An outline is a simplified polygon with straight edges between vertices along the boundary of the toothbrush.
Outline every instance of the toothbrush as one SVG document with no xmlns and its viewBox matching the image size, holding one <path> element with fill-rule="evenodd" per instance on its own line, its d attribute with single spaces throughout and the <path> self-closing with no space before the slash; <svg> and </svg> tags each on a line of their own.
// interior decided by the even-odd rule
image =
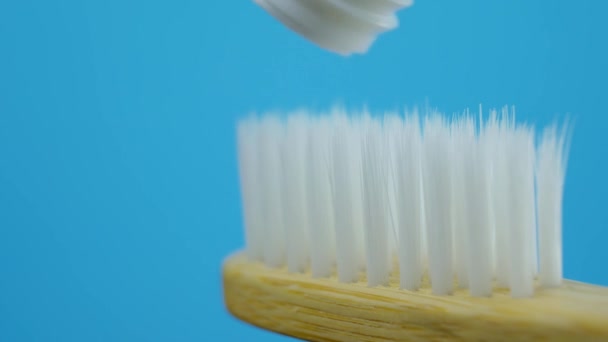
<svg viewBox="0 0 608 342">
<path fill-rule="evenodd" d="M 546 127 L 537 140 L 533 126 L 516 123 L 514 110 L 503 109 L 482 120 L 468 113 L 448 118 L 432 110 L 421 118 L 416 111 L 375 117 L 368 114 L 352 115 L 336 109 L 329 115 L 313 115 L 304 111 L 287 115 L 286 119 L 271 115 L 243 119 L 237 126 L 239 168 L 245 223 L 246 249 L 225 259 L 223 272 L 225 306 L 236 318 L 271 331 L 312 341 L 608 341 L 608 288 L 562 279 L 561 219 L 569 130 L 555 126 Z"/>
</svg>

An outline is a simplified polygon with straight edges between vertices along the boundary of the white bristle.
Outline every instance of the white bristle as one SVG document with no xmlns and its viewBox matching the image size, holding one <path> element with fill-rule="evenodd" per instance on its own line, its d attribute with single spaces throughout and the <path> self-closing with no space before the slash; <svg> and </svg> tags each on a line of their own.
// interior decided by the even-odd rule
<svg viewBox="0 0 608 342">
<path fill-rule="evenodd" d="M 260 185 L 259 178 L 259 153 L 258 134 L 259 126 L 256 118 L 249 118 L 239 123 L 237 130 L 239 165 L 239 170 L 243 200 L 243 211 L 245 223 L 245 228 L 246 250 L 249 257 L 254 260 L 262 261 L 264 253 L 264 228 L 262 220 L 263 211 L 261 203 L 258 199 L 263 190 Z"/>
<path fill-rule="evenodd" d="M 474 146 L 475 133 L 474 130 L 474 123 L 470 117 L 464 116 L 453 123 L 452 128 L 451 136 L 452 176 L 452 190 L 451 199 L 453 208 L 452 215 L 452 229 L 454 236 L 453 244 L 454 250 L 454 265 L 459 287 L 464 288 L 468 288 L 469 282 L 467 254 L 469 250 L 468 243 L 469 214 L 468 210 L 471 205 L 467 199 L 467 191 L 470 181 L 468 176 L 466 178 L 468 169 L 467 164 L 469 161 L 462 157 L 462 153 L 468 153 Z"/>
<path fill-rule="evenodd" d="M 402 133 L 397 142 L 396 152 L 399 156 L 395 165 L 396 181 L 398 185 L 396 198 L 399 215 L 398 228 L 398 254 L 400 278 L 400 287 L 409 290 L 417 290 L 420 285 L 423 273 L 422 248 L 423 242 L 422 235 L 424 230 L 423 221 L 423 210 L 421 198 L 422 185 L 421 156 L 421 138 L 418 117 L 414 115 L 406 120 L 402 129 Z"/>
<path fill-rule="evenodd" d="M 510 244 L 509 236 L 510 230 L 514 221 L 511 212 L 511 193 L 509 163 L 508 153 L 510 144 L 508 140 L 510 133 L 514 126 L 511 122 L 513 118 L 505 107 L 502 112 L 498 122 L 498 130 L 493 152 L 493 190 L 492 202 L 495 220 L 495 241 L 496 277 L 497 285 L 502 288 L 509 288 Z"/>
<path fill-rule="evenodd" d="M 260 160 L 258 172 L 261 185 L 261 191 L 257 200 L 261 202 L 263 217 L 262 225 L 264 226 L 264 260 L 270 267 L 278 267 L 284 265 L 286 256 L 285 231 L 290 228 L 284 224 L 283 201 L 281 187 L 281 179 L 283 172 L 280 147 L 283 144 L 284 132 L 282 124 L 277 117 L 271 116 L 262 118 L 259 137 L 260 151 L 259 156 Z"/>
<path fill-rule="evenodd" d="M 534 222 L 534 152 L 532 131 L 525 127 L 515 129 L 510 138 L 509 157 L 511 198 L 511 207 L 512 225 L 509 230 L 510 263 L 509 272 L 510 289 L 513 297 L 526 297 L 533 294 L 533 281 L 534 275 L 530 267 L 534 261 L 532 233 L 536 228 Z"/>
<path fill-rule="evenodd" d="M 363 180 L 365 237 L 367 262 L 367 278 L 369 286 L 388 285 L 391 265 L 389 242 L 390 214 L 390 207 L 387 184 L 388 180 L 387 159 L 387 142 L 383 134 L 381 123 L 377 121 L 371 121 L 366 130 L 362 145 L 363 157 Z"/>
<path fill-rule="evenodd" d="M 399 171 L 396 168 L 400 155 L 397 151 L 399 140 L 402 135 L 403 120 L 394 113 L 386 114 L 384 119 L 385 135 L 384 139 L 386 147 L 386 151 L 384 152 L 386 184 L 387 200 L 387 217 L 388 233 L 390 236 L 388 243 L 389 247 L 389 257 L 393 257 L 397 254 L 398 229 L 400 214 L 397 207 L 398 185 L 397 175 Z"/>
<path fill-rule="evenodd" d="M 348 136 L 350 139 L 350 145 L 352 150 L 349 154 L 350 158 L 351 192 L 351 197 L 353 221 L 352 228 L 355 234 L 355 245 L 351 247 L 356 250 L 356 261 L 360 270 L 364 270 L 366 262 L 364 234 L 364 206 L 363 197 L 362 150 L 361 152 L 364 130 L 370 118 L 366 113 L 364 116 L 356 120 L 351 120 L 351 132 Z"/>
<path fill-rule="evenodd" d="M 309 251 L 308 240 L 309 236 L 308 223 L 309 214 L 307 208 L 306 165 L 308 131 L 308 120 L 306 115 L 292 115 L 288 120 L 286 126 L 286 132 L 282 147 L 282 159 L 283 173 L 282 182 L 284 213 L 284 223 L 286 228 L 287 264 L 289 272 L 301 272 L 305 270 L 309 260 Z"/>
<path fill-rule="evenodd" d="M 332 182 L 333 186 L 334 214 L 335 222 L 337 267 L 338 279 L 342 282 L 354 282 L 359 279 L 360 259 L 357 225 L 355 215 L 359 212 L 354 207 L 354 198 L 360 197 L 358 189 L 353 187 L 361 168 L 355 165 L 355 153 L 359 153 L 360 146 L 353 137 L 354 131 L 347 116 L 337 115 L 334 118 L 334 130 L 332 140 L 333 173 Z"/>
<path fill-rule="evenodd" d="M 307 188 L 308 192 L 308 214 L 310 233 L 310 247 L 311 271 L 313 277 L 330 277 L 336 256 L 333 202 L 333 195 L 330 187 L 333 174 L 331 166 L 331 145 L 332 129 L 330 119 L 322 118 L 313 121 L 308 131 L 309 136 L 307 153 L 308 159 L 306 167 L 308 178 Z"/>
<path fill-rule="evenodd" d="M 494 176 L 496 163 L 494 154 L 499 137 L 499 123 L 496 111 L 492 109 L 488 120 L 484 123 L 483 128 L 480 134 L 480 140 L 479 144 L 482 150 L 485 167 L 486 181 L 485 183 L 486 191 L 487 222 L 489 238 L 488 245 L 490 249 L 488 255 L 488 259 L 491 275 L 491 281 L 495 276 L 497 271 L 496 248 L 496 215 L 494 205 L 494 198 L 500 195 L 494 189 L 497 181 Z M 481 106 L 480 113 L 482 113 Z"/>
<path fill-rule="evenodd" d="M 246 118 L 237 125 L 237 146 L 245 228 L 246 252 L 250 259 L 275 267 L 286 267 L 292 273 L 310 272 L 314 278 L 327 278 L 337 273 L 338 281 L 346 283 L 359 281 L 363 270 L 369 286 L 389 285 L 392 270 L 398 270 L 399 288 L 415 291 L 420 288 L 424 274 L 428 274 L 433 295 L 451 295 L 456 284 L 476 297 L 490 296 L 495 285 L 509 289 L 513 297 L 533 296 L 537 274 L 543 287 L 558 286 L 562 280 L 562 201 L 567 147 L 564 132 L 558 133 L 555 126 L 545 130 L 537 148 L 533 127 L 515 124 L 514 111 L 491 112 L 487 120 L 482 117 L 480 108 L 479 120 L 467 114 L 450 119 L 434 112 L 424 117 L 422 128 L 417 113 L 405 113 L 404 117 L 392 112 L 380 118 L 366 114 L 352 118 L 345 111 L 335 110 L 331 115 L 318 117 L 302 112 L 291 114 L 284 120 L 272 115 Z"/>
<path fill-rule="evenodd" d="M 423 178 L 425 194 L 425 202 L 427 225 L 427 241 L 429 269 L 429 273 L 433 293 L 439 295 L 447 295 L 452 293 L 454 276 L 453 269 L 452 241 L 453 233 L 451 227 L 451 196 L 450 133 L 448 125 L 440 115 L 433 115 L 425 120 L 424 135 L 424 149 Z"/>
<path fill-rule="evenodd" d="M 562 252 L 561 248 L 562 242 L 562 220 L 561 216 L 562 208 L 562 198 L 566 159 L 565 150 L 565 136 L 563 131 L 560 137 L 557 132 L 556 127 L 550 127 L 545 130 L 538 150 L 537 171 L 537 201 L 540 253 L 539 257 L 540 265 L 540 284 L 547 287 L 555 287 L 560 285 L 562 281 Z"/>
<path fill-rule="evenodd" d="M 465 193 L 462 197 L 466 202 L 467 226 L 464 230 L 466 235 L 466 246 L 467 252 L 465 256 L 467 264 L 469 292 L 474 296 L 489 296 L 492 291 L 493 269 L 493 224 L 491 215 L 490 188 L 490 155 L 486 152 L 489 141 L 493 137 L 488 135 L 486 131 L 482 131 L 477 140 L 474 140 L 472 123 L 465 123 L 464 129 L 471 132 L 466 134 L 464 147 Z"/>
</svg>

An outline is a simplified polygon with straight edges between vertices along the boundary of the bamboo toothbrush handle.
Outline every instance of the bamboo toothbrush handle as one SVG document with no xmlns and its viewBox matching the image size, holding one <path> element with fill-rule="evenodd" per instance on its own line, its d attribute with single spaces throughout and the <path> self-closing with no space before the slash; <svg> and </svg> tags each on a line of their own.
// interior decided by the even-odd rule
<svg viewBox="0 0 608 342">
<path fill-rule="evenodd" d="M 491 298 L 472 298 L 462 289 L 449 296 L 436 296 L 431 294 L 428 286 L 416 292 L 399 290 L 392 279 L 391 286 L 371 288 L 362 282 L 351 284 L 338 283 L 335 279 L 314 279 L 308 274 L 289 274 L 286 270 L 269 268 L 260 263 L 251 262 L 242 254 L 236 254 L 225 261 L 223 271 L 225 305 L 233 315 L 244 321 L 268 330 L 310 341 L 557 341 L 608 341 L 608 288 L 567 281 L 558 289 L 538 289 L 533 298 L 512 299 L 506 291 L 497 290 Z"/>
</svg>

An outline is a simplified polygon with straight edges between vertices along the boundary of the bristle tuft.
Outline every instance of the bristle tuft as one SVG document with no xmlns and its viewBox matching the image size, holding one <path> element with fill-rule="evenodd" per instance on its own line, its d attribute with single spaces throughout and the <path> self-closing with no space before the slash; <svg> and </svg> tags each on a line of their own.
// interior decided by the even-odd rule
<svg viewBox="0 0 608 342">
<path fill-rule="evenodd" d="M 272 267 L 284 267 L 291 273 L 309 273 L 316 278 L 327 278 L 335 273 L 340 282 L 349 283 L 359 281 L 363 270 L 368 286 L 387 286 L 392 272 L 397 272 L 400 288 L 413 291 L 420 289 L 425 273 L 429 276 L 432 292 L 437 295 L 450 295 L 457 287 L 467 289 L 473 297 L 491 296 L 494 287 L 509 288 L 513 297 L 533 296 L 536 276 L 544 287 L 560 286 L 562 279 L 562 200 L 568 147 L 565 131 L 552 126 L 544 130 L 537 146 L 533 127 L 516 123 L 514 109 L 493 110 L 485 119 L 480 107 L 478 116 L 467 113 L 448 118 L 432 110 L 420 118 L 417 112 L 389 113 L 381 117 L 372 116 L 367 112 L 354 116 L 336 108 L 327 116 L 311 115 L 305 111 L 289 114 L 285 120 L 273 115 L 247 118 L 239 122 L 237 128 L 237 145 L 245 230 L 246 251 L 249 258 Z"/>
</svg>

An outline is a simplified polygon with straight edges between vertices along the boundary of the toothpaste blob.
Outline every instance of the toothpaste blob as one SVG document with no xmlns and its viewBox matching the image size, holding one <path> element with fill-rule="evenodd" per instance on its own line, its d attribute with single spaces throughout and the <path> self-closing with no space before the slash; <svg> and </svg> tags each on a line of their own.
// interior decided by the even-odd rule
<svg viewBox="0 0 608 342">
<path fill-rule="evenodd" d="M 260 6 L 286 26 L 320 47 L 335 53 L 346 56 L 356 53 L 365 54 L 380 34 L 398 27 L 399 23 L 396 12 L 413 4 L 413 0 L 376 0 L 372 1 L 362 0 L 253 0 Z"/>
</svg>

